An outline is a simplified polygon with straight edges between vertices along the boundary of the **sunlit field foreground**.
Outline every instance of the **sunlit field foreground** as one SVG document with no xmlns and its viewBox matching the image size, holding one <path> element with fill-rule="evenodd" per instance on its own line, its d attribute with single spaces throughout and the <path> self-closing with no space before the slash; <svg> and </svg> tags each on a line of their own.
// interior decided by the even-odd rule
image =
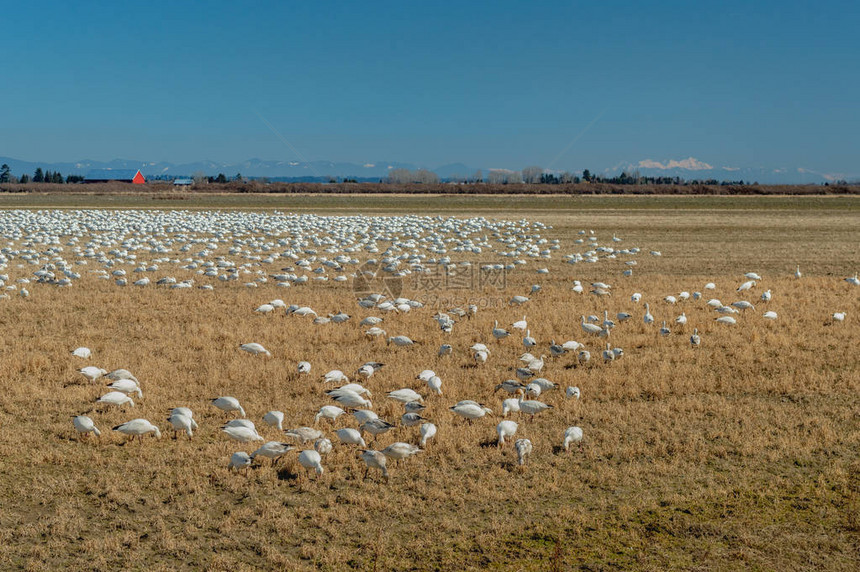
<svg viewBox="0 0 860 572">
<path fill-rule="evenodd" d="M 501 569 L 529 570 L 798 569 L 857 570 L 860 565 L 860 288 L 844 280 L 860 270 L 860 200 L 848 197 L 726 199 L 660 198 L 516 201 L 512 210 L 492 198 L 450 205 L 425 198 L 358 199 L 354 206 L 339 201 L 266 197 L 258 212 L 305 212 L 476 216 L 549 225 L 532 231 L 559 245 L 550 258 L 447 252 L 453 261 L 471 260 L 470 280 L 438 284 L 408 275 L 395 283 L 404 297 L 424 303 L 404 314 L 361 308 L 350 276 L 357 267 L 315 274 L 324 245 L 306 271 L 285 256 L 270 264 L 247 258 L 227 235 L 208 255 L 251 266 L 238 281 L 221 281 L 169 262 L 142 274 L 132 270 L 158 258 L 193 259 L 206 244 L 167 254 L 136 250 L 137 261 L 119 266 L 128 271 L 126 287 L 90 272 L 106 268 L 90 257 L 71 287 L 37 283 L 23 252 L 30 249 L 50 263 L 49 245 L 7 233 L 2 241 L 8 298 L 0 300 L 0 569 L 422 570 Z M 322 459 L 323 475 L 307 474 L 296 458 L 303 446 L 261 420 L 270 409 L 285 412 L 284 429 L 311 425 L 321 405 L 335 405 L 321 376 L 336 368 L 371 391 L 374 412 L 398 426 L 367 444 L 377 451 L 396 441 L 418 443 L 418 427 L 400 427 L 404 407 L 385 393 L 409 387 L 424 396 L 424 416 L 439 428 L 421 453 L 388 466 L 389 480 L 372 468 L 368 477 L 355 447 L 340 444 L 333 430 L 359 426 L 351 414 L 316 424 L 335 445 Z M 553 407 L 534 416 L 508 415 L 535 449 L 522 467 L 512 446 L 497 447 L 496 429 L 507 393 L 494 387 L 517 374 L 525 333 L 511 327 L 525 316 L 537 346 L 528 351 L 547 362 L 539 375 L 558 385 L 537 398 Z M 263 444 L 232 442 L 220 428 L 238 413 L 224 413 L 209 402 L 219 396 L 236 396 L 264 439 L 296 445 L 276 465 L 262 458 L 243 471 L 228 470 L 231 455 Z M 76 370 L 89 366 L 133 371 L 143 392 L 133 408 L 97 405 L 108 381 L 90 382 Z M 617 323 L 607 341 L 624 352 L 615 362 L 603 361 L 606 339 L 582 331 L 580 317 L 605 313 Z M 274 299 L 314 309 L 320 317 L 345 311 L 347 322 L 320 324 L 278 309 L 266 315 L 253 310 Z M 131 442 L 111 428 L 138 417 L 159 425 L 163 437 Z M 166 417 L 177 406 L 190 407 L 199 426 L 192 439 L 174 436 Z M 564 255 L 587 252 L 591 229 L 599 246 L 640 252 L 569 265 Z M 378 315 L 388 336 L 406 335 L 420 343 L 407 348 L 366 336 L 359 320 Z M 482 402 L 493 413 L 469 423 L 448 409 L 464 399 Z M 477 304 L 477 315 L 456 319 L 452 333 L 442 332 L 433 314 Z M 753 302 L 727 326 L 705 302 Z M 583 343 L 592 359 L 581 365 L 575 351 L 551 358 L 549 345 L 573 340 Z M 526 260 L 496 280 L 480 280 L 481 265 Z M 84 413 L 93 419 L 102 437 L 78 435 L 71 418 Z M 276 285 L 284 267 L 299 275 L 332 277 L 286 287 Z M 565 452 L 561 441 L 568 426 L 581 426 L 585 439 Z M 415 376 L 431 368 L 443 382 L 440 396 Z M 174 289 L 156 283 L 163 276 L 195 280 L 192 289 Z M 368 360 L 386 364 L 366 381 L 355 371 Z M 477 363 L 469 346 L 482 341 L 491 350 L 485 363 Z M 206 204 L 136 204 L 139 208 L 206 208 Z M 257 341 L 273 354 L 254 356 L 238 348 Z M 79 260 L 66 237 L 60 237 L 62 259 Z M 750 290 L 736 293 L 750 271 L 762 276 Z M 702 292 L 701 300 L 664 301 L 683 292 Z M 597 280 L 612 286 L 607 297 L 589 293 Z M 80 345 L 93 350 L 89 360 L 70 355 Z M 495 321 L 511 335 L 498 341 L 492 334 Z M 15 207 L 48 209 L 16 196 Z M 308 376 L 295 371 L 302 359 L 313 364 Z M 565 397 L 569 385 L 581 389 L 580 399 Z M 488 232 L 487 240 L 497 251 L 508 250 Z M 261 242 L 293 238 L 259 233 Z M 449 356 L 436 355 L 442 343 L 454 347 Z M 702 339 L 699 348 L 689 343 L 695 327 Z M 522 305 L 509 304 L 515 294 L 530 298 Z M 645 325 L 645 301 L 656 321 Z M 145 275 L 152 279 L 146 287 L 131 284 Z M 659 335 L 663 320 L 672 333 Z M 579 279 L 585 292 L 570 290 Z"/>
</svg>

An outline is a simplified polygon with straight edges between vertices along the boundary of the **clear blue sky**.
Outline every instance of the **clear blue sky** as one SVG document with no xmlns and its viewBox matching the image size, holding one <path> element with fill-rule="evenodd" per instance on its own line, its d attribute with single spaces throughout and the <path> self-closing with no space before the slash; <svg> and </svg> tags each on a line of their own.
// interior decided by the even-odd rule
<svg viewBox="0 0 860 572">
<path fill-rule="evenodd" d="M 648 159 L 661 161 L 694 157 L 714 165 L 803 167 L 822 172 L 858 173 L 860 111 L 860 3 L 772 1 L 660 2 L 590 0 L 579 2 L 425 2 L 17 2 L 3 8 L 0 155 L 26 160 L 60 161 L 123 158 L 178 162 L 202 160 L 239 161 L 249 158 L 296 160 L 297 155 L 268 129 L 261 115 L 306 158 L 353 162 L 402 161 L 433 167 L 457 161 L 476 166 L 519 168 L 533 164 L 562 169 L 601 169 Z"/>
</svg>

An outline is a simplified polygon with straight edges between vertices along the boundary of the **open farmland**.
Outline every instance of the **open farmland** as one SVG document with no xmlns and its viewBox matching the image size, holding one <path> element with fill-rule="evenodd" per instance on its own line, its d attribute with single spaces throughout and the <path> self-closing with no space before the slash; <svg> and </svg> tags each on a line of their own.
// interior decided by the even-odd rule
<svg viewBox="0 0 860 572">
<path fill-rule="evenodd" d="M 1 198 L 0 222 L 8 299 L 0 300 L 0 503 L 0 567 L 7 569 L 418 569 L 857 569 L 860 541 L 860 287 L 845 281 L 860 269 L 860 201 L 852 197 L 360 197 L 187 197 L 19 195 Z M 316 425 L 334 445 L 318 478 L 297 463 L 297 452 L 307 448 L 261 420 L 270 409 L 285 412 L 284 429 L 310 425 L 322 405 L 335 405 L 321 376 L 337 368 L 372 392 L 373 411 L 398 426 L 367 444 L 378 451 L 395 441 L 418 443 L 418 427 L 399 427 L 404 407 L 385 393 L 407 387 L 420 393 L 438 433 L 419 454 L 389 465 L 390 479 L 366 469 L 354 446 L 341 445 L 333 430 L 359 425 L 349 413 Z M 525 333 L 511 327 L 524 316 L 545 364 L 539 375 L 558 385 L 536 398 L 554 407 L 531 418 L 518 412 L 508 416 L 535 449 L 522 467 L 512 446 L 495 446 L 505 392 L 494 387 L 517 374 Z M 227 469 L 232 452 L 253 452 L 262 442 L 238 444 L 220 430 L 235 417 L 209 404 L 217 396 L 236 396 L 264 439 L 297 445 L 274 466 L 264 458 L 242 472 Z M 76 370 L 85 366 L 129 369 L 141 383 L 134 407 L 97 405 L 108 381 L 90 382 Z M 406 312 L 360 307 L 357 300 L 385 286 L 416 303 Z M 345 312 L 350 320 L 316 325 L 313 317 L 253 311 L 276 298 L 324 316 Z M 134 418 L 146 418 L 161 428 L 162 438 L 131 442 L 110 428 Z M 288 216 L 287 212 L 354 216 L 349 236 L 362 246 L 349 253 L 324 240 L 343 229 L 343 219 Z M 177 406 L 192 408 L 199 430 L 175 440 L 166 417 Z M 718 323 L 708 299 L 755 304 L 733 316 L 737 324 Z M 478 400 L 493 412 L 470 423 L 448 409 L 460 400 Z M 605 314 L 617 323 L 608 339 L 582 331 L 580 317 L 594 315 L 602 325 Z M 581 342 L 592 358 L 581 364 L 577 350 L 551 358 L 550 343 Z M 84 413 L 93 419 L 102 437 L 78 435 L 71 418 Z M 62 279 L 63 260 L 74 275 L 68 288 L 35 279 L 41 268 Z M 585 439 L 566 453 L 561 445 L 567 427 L 581 426 Z M 359 321 L 377 315 L 387 335 L 370 339 Z M 429 368 L 443 381 L 440 396 L 415 376 Z M 379 272 L 359 293 L 353 277 L 362 267 Z M 387 217 L 420 212 L 386 236 Z M 355 373 L 368 360 L 386 364 L 367 380 Z M 439 272 L 443 256 L 460 269 L 457 280 Z M 264 345 L 271 357 L 238 350 L 248 341 Z M 607 341 L 624 353 L 610 363 L 601 357 Z M 449 334 L 432 317 L 440 311 L 455 319 Z M 404 348 L 384 340 L 400 334 L 420 343 Z M 750 271 L 762 275 L 749 290 L 736 293 Z M 487 344 L 487 362 L 477 363 L 471 345 Z M 475 316 L 459 318 L 450 309 L 478 305 Z M 589 293 L 598 280 L 611 286 L 606 297 Z M 408 255 L 388 273 L 383 258 Z M 89 360 L 70 355 L 80 345 L 93 350 Z M 498 341 L 492 334 L 495 321 L 511 335 Z M 191 288 L 155 284 L 168 275 Z M 476 218 L 466 226 L 445 221 L 453 216 Z M 205 260 L 215 263 L 216 277 L 203 274 Z M 307 376 L 296 373 L 303 359 L 313 366 Z M 568 386 L 579 387 L 581 398 L 565 397 Z M 643 323 L 646 301 L 656 323 Z M 452 355 L 437 356 L 441 344 L 451 344 Z M 510 265 L 491 276 L 485 265 Z M 325 266 L 339 255 L 357 260 Z M 509 304 L 515 294 L 530 298 L 521 305 Z M 692 294 L 671 305 L 665 297 Z M 694 327 L 702 344 L 691 348 Z M 456 247 L 480 244 L 480 253 Z M 664 319 L 671 334 L 658 334 Z"/>
</svg>

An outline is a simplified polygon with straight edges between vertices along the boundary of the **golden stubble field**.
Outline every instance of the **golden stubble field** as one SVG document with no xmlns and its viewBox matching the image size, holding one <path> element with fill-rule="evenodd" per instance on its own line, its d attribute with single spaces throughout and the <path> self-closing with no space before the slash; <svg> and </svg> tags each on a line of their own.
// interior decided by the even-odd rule
<svg viewBox="0 0 860 572">
<path fill-rule="evenodd" d="M 842 281 L 858 269 L 857 210 L 781 209 L 731 211 L 567 211 L 484 213 L 499 218 L 530 218 L 554 225 L 545 235 L 563 240 L 552 260 L 536 260 L 508 275 L 505 289 L 429 292 L 407 290 L 404 294 L 430 303 L 405 315 L 384 315 L 387 335 L 405 334 L 423 343 L 408 349 L 365 338 L 358 320 L 378 312 L 358 308 L 348 283 L 277 288 L 272 281 L 255 289 L 218 282 L 214 291 L 122 287 L 87 276 L 70 289 L 29 284 L 30 296 L 0 300 L 0 504 L 0 567 L 7 569 L 348 569 L 403 570 L 446 569 L 857 569 L 860 532 L 860 363 L 860 289 Z M 392 467 L 388 483 L 373 472 L 368 480 L 354 450 L 338 445 L 331 429 L 357 425 L 351 417 L 319 424 L 336 444 L 320 479 L 307 478 L 292 452 L 277 467 L 262 461 L 246 474 L 227 471 L 230 453 L 257 448 L 232 442 L 219 429 L 231 417 L 207 401 L 221 395 L 237 396 L 265 439 L 288 440 L 260 420 L 271 408 L 286 412 L 285 428 L 310 425 L 319 406 L 329 403 L 320 375 L 335 368 L 351 374 L 369 359 L 387 364 L 364 384 L 374 393 L 374 411 L 394 422 L 404 410 L 384 393 L 408 386 L 426 395 L 426 416 L 440 429 L 425 451 Z M 548 359 L 542 375 L 561 387 L 540 397 L 555 408 L 520 422 L 517 437 L 530 438 L 536 449 L 524 468 L 517 467 L 515 451 L 494 446 L 502 396 L 494 385 L 513 376 L 523 349 L 519 332 L 500 342 L 491 337 L 494 319 L 507 328 L 524 314 L 543 354 L 554 341 L 579 340 L 593 353 L 589 366 L 575 368 L 573 355 Z M 583 250 L 572 242 L 579 228 L 594 228 L 604 245 L 615 231 L 625 246 L 642 248 L 633 277 L 623 278 L 621 261 L 568 265 L 560 255 Z M 140 379 L 144 395 L 132 410 L 94 406 L 105 384 L 91 384 L 75 371 L 85 365 L 129 369 Z M 625 357 L 607 366 L 599 357 L 604 342 L 580 330 L 580 315 L 633 313 L 611 333 L 612 346 L 624 348 Z M 344 324 L 313 325 L 308 317 L 254 314 L 253 308 L 276 297 L 326 314 L 343 310 L 353 317 Z M 145 417 L 162 427 L 163 439 L 130 444 L 110 427 L 136 417 Z M 733 326 L 718 325 L 704 301 L 712 295 L 726 303 L 745 298 L 757 305 Z M 431 318 L 434 312 L 465 303 L 467 297 L 487 306 L 445 335 Z M 190 440 L 173 438 L 165 417 L 174 406 L 191 406 L 201 430 Z M 468 425 L 447 409 L 462 398 L 482 401 L 497 414 Z M 72 415 L 88 413 L 103 432 L 99 440 L 81 440 L 71 425 Z M 613 297 L 603 298 L 569 291 L 574 279 L 612 283 Z M 584 428 L 583 448 L 566 455 L 560 448 L 563 431 L 572 424 Z M 663 296 L 701 289 L 710 280 L 718 286 L 702 300 L 668 305 Z M 394 441 L 418 442 L 417 428 L 398 428 L 378 438 L 377 450 Z M 429 367 L 443 379 L 443 396 L 434 396 L 414 376 Z M 748 270 L 765 278 L 746 298 L 734 292 Z M 488 362 L 475 367 L 467 347 L 482 340 L 492 351 Z M 650 302 L 657 325 L 642 324 L 643 306 L 629 301 L 634 291 Z M 239 343 L 259 341 L 273 353 L 271 359 L 238 351 Z M 539 282 L 543 289 L 521 308 L 506 301 Z M 314 364 L 310 377 L 294 374 L 299 359 Z M 81 344 L 94 350 L 85 361 L 68 353 Z M 581 387 L 581 400 L 565 399 L 564 387 Z M 455 346 L 452 357 L 435 356 L 442 342 Z M 703 345 L 690 348 L 692 327 L 699 327 Z M 191 272 L 165 269 L 154 274 L 190 278 Z M 11 282 L 33 269 L 7 267 Z M 664 318 L 674 332 L 665 338 L 656 333 Z M 833 311 L 847 311 L 845 323 L 832 323 Z M 686 328 L 672 323 L 682 311 L 689 317 Z M 770 304 L 758 303 L 764 289 L 774 292 Z M 762 319 L 765 309 L 780 314 L 775 322 Z M 793 279 L 795 263 L 801 264 L 804 278 Z"/>
</svg>

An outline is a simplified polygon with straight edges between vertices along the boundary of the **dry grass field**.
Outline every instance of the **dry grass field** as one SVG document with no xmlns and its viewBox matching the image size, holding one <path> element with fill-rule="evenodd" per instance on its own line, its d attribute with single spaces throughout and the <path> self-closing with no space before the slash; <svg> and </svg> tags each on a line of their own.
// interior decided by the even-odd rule
<svg viewBox="0 0 860 572">
<path fill-rule="evenodd" d="M 121 286 L 86 274 L 70 288 L 28 283 L 29 296 L 0 300 L 0 568 L 38 570 L 303 570 L 667 570 L 858 570 L 860 555 L 860 288 L 843 281 L 860 269 L 860 200 L 849 197 L 782 198 L 660 197 L 494 198 L 363 197 L 352 205 L 343 197 L 281 197 L 222 199 L 108 201 L 109 207 L 268 209 L 351 214 L 437 213 L 539 221 L 552 226 L 541 235 L 561 242 L 551 259 L 535 259 L 507 274 L 504 289 L 417 291 L 406 277 L 403 295 L 425 301 L 425 308 L 382 316 L 389 336 L 405 334 L 421 344 L 403 348 L 366 338 L 358 321 L 379 311 L 359 308 L 348 281 L 279 288 L 273 280 L 250 289 L 240 282 L 213 282 L 214 290 L 170 290 L 153 283 L 163 275 L 207 281 L 193 272 L 164 264 L 148 287 Z M 357 425 L 349 415 L 319 425 L 335 444 L 320 478 L 307 477 L 292 451 L 275 467 L 266 460 L 245 473 L 227 470 L 230 454 L 257 448 L 228 440 L 219 427 L 233 417 L 208 404 L 219 395 L 237 396 L 265 440 L 289 441 L 260 418 L 272 408 L 285 412 L 284 428 L 311 425 L 319 406 L 329 404 L 321 374 L 339 368 L 353 379 L 355 370 L 370 359 L 387 364 L 364 384 L 373 392 L 373 409 L 386 420 L 397 421 L 404 409 L 384 393 L 406 386 L 421 392 L 438 433 L 422 453 L 393 465 L 387 482 L 374 470 L 368 479 L 356 450 L 338 444 L 332 429 Z M 592 353 L 590 364 L 578 367 L 573 353 L 548 360 L 542 374 L 560 387 L 539 397 L 554 408 L 519 423 L 518 437 L 531 439 L 535 452 L 522 468 L 512 447 L 495 447 L 503 395 L 493 387 L 513 375 L 523 348 L 519 331 L 499 342 L 490 335 L 495 320 L 508 329 L 525 314 L 538 345 L 531 353 L 548 355 L 550 341 L 580 340 Z M 75 370 L 86 365 L 131 370 L 144 392 L 133 409 L 94 406 L 106 385 L 89 382 Z M 632 277 L 622 277 L 625 258 L 567 265 L 562 255 L 586 249 L 574 243 L 580 229 L 593 229 L 603 245 L 641 248 Z M 609 365 L 599 358 L 605 342 L 580 330 L 580 315 L 633 313 L 612 331 L 611 341 L 625 356 Z M 310 318 L 253 312 L 255 307 L 276 298 L 327 314 L 342 310 L 353 317 L 344 324 L 313 325 Z M 0 208 L 101 207 L 104 197 L 64 199 L 1 198 Z M 160 425 L 164 437 L 130 443 L 109 428 L 138 416 Z M 728 303 L 745 298 L 757 305 L 732 326 L 719 324 L 705 301 L 712 296 Z M 174 438 L 166 420 L 170 407 L 190 406 L 200 427 L 193 439 Z M 451 334 L 441 333 L 432 315 L 473 301 L 482 305 L 475 318 L 459 320 Z M 447 409 L 462 398 L 482 401 L 495 413 L 469 424 Z M 103 432 L 99 439 L 80 438 L 71 417 L 86 412 Z M 376 450 L 396 441 L 418 442 L 417 428 L 397 428 L 377 438 Z M 572 424 L 584 428 L 584 443 L 567 454 L 561 448 L 562 434 Z M 415 374 L 429 367 L 443 380 L 443 396 L 432 395 Z M 4 270 L 11 284 L 38 268 L 13 259 Z M 484 341 L 492 352 L 486 364 L 475 365 L 468 347 Z M 589 295 L 587 284 L 598 279 L 613 285 L 611 298 Z M 271 358 L 240 352 L 239 343 L 260 342 L 273 353 Z M 747 296 L 734 292 L 752 270 L 764 277 Z M 665 295 L 702 290 L 705 299 L 668 304 Z M 643 305 L 631 302 L 632 292 L 642 293 L 658 323 L 645 326 Z M 507 304 L 513 294 L 528 295 L 532 283 L 543 288 L 521 307 Z M 69 355 L 79 345 L 94 350 L 88 361 Z M 313 363 L 309 377 L 294 373 L 300 359 Z M 441 343 L 454 345 L 453 356 L 436 357 Z M 566 386 L 579 386 L 581 400 L 565 398 Z M 688 340 L 695 326 L 703 337 L 694 350 Z M 497 255 L 472 255 L 474 262 L 498 262 Z M 661 320 L 668 320 L 672 335 L 657 335 Z M 583 281 L 585 294 L 571 292 L 573 278 Z M 835 311 L 848 312 L 842 324 L 830 319 Z M 771 303 L 758 302 L 765 289 L 773 291 Z M 779 313 L 776 321 L 762 319 L 765 309 Z M 5 236 L 3 248 L 23 241 Z M 684 311 L 688 325 L 673 322 Z"/>
</svg>

